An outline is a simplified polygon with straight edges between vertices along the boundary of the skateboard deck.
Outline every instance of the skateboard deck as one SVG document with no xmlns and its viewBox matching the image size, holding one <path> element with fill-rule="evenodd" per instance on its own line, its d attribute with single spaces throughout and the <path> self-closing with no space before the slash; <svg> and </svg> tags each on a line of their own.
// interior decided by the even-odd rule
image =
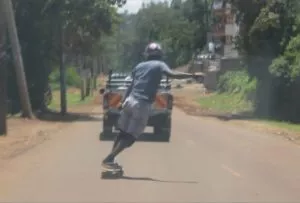
<svg viewBox="0 0 300 203">
<path fill-rule="evenodd" d="M 121 178 L 124 174 L 124 173 L 123 169 L 119 170 L 107 170 L 103 169 L 101 173 L 101 178 L 106 179 L 110 179 Z"/>
</svg>

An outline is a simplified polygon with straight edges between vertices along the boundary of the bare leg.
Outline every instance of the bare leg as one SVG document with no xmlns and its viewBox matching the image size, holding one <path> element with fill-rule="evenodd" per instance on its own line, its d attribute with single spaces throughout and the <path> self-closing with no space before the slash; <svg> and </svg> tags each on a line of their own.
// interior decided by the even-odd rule
<svg viewBox="0 0 300 203">
<path fill-rule="evenodd" d="M 134 137 L 123 132 L 120 132 L 120 133 L 116 139 L 112 150 L 110 154 L 103 160 L 103 163 L 113 163 L 116 156 L 121 153 L 124 149 L 131 146 L 135 141 Z"/>
</svg>

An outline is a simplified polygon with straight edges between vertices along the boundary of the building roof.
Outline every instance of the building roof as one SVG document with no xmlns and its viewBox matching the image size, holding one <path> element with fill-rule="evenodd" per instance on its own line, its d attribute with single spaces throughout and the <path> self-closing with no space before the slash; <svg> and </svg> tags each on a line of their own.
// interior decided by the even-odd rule
<svg viewBox="0 0 300 203">
<path fill-rule="evenodd" d="M 229 9 L 231 8 L 231 5 L 228 0 L 213 0 L 212 8 L 215 10 L 222 9 L 226 9 L 224 8 Z"/>
<path fill-rule="evenodd" d="M 221 9 L 225 7 L 225 0 L 214 0 L 213 3 L 212 7 L 213 7 L 214 10 Z"/>
</svg>

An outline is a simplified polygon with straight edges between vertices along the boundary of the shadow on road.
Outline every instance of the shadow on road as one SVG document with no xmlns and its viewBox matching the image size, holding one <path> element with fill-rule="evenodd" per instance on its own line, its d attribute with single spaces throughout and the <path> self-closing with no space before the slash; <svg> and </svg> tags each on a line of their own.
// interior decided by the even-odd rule
<svg viewBox="0 0 300 203">
<path fill-rule="evenodd" d="M 236 113 L 217 112 L 212 110 L 207 109 L 203 109 L 195 107 L 196 108 L 188 107 L 186 108 L 182 106 L 178 106 L 181 110 L 185 112 L 187 115 L 199 117 L 206 117 L 215 118 L 221 121 L 227 122 L 236 120 L 237 121 L 267 121 L 282 122 L 283 120 L 290 123 L 295 124 L 300 124 L 300 119 L 288 120 L 290 119 L 275 118 L 270 115 L 260 115 L 255 113 L 251 111 L 244 111 Z"/>
<path fill-rule="evenodd" d="M 138 138 L 137 142 L 168 142 L 161 139 L 162 136 L 152 133 L 144 133 Z M 113 132 L 112 134 L 106 135 L 104 136 L 102 132 L 101 132 L 99 137 L 100 141 L 113 141 L 116 136 L 117 136 L 118 132 Z"/>
<path fill-rule="evenodd" d="M 268 116 L 262 116 L 256 115 L 252 112 L 247 112 L 247 111 L 245 112 L 241 112 L 236 114 L 228 113 L 210 113 L 202 114 L 199 116 L 206 117 L 211 117 L 216 118 L 222 121 L 240 120 L 255 121 L 265 120 L 272 121 L 277 121 L 281 122 L 282 120 L 283 119 L 278 119 Z M 299 124 L 300 122 L 300 120 L 288 121 L 291 123 L 295 124 Z"/>
<path fill-rule="evenodd" d="M 237 113 L 224 112 L 220 112 L 213 110 L 204 108 L 200 108 L 199 106 L 192 105 L 188 105 L 184 102 L 185 103 L 181 103 L 179 102 L 176 106 L 187 114 L 191 116 L 205 117 L 209 117 L 216 118 L 223 121 L 238 120 L 252 120 L 263 119 L 261 118 L 260 118 L 252 112 L 250 111 L 245 111 Z"/>
<path fill-rule="evenodd" d="M 149 181 L 154 182 L 169 183 L 175 183 L 190 184 L 198 184 L 198 182 L 196 181 L 180 181 L 164 180 L 157 179 L 145 177 L 134 177 L 124 176 L 118 179 L 128 180 L 139 181 Z"/>
<path fill-rule="evenodd" d="M 102 121 L 102 115 L 101 113 L 83 112 L 78 112 L 74 113 L 70 112 L 65 115 L 63 115 L 59 112 L 47 112 L 45 113 L 40 113 L 36 114 L 36 117 L 41 120 L 45 121 L 56 122 L 65 122 L 84 121 Z"/>
<path fill-rule="evenodd" d="M 259 118 L 255 116 L 250 112 L 242 112 L 237 114 L 227 113 L 211 113 L 201 114 L 201 116 L 206 117 L 214 117 L 218 119 L 223 121 L 238 120 L 255 120 Z"/>
</svg>

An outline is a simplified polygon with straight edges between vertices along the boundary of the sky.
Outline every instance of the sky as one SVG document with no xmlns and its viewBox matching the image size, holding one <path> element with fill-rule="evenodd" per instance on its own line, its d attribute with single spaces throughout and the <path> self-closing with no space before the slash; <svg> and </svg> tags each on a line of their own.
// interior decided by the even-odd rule
<svg viewBox="0 0 300 203">
<path fill-rule="evenodd" d="M 136 13 L 139 9 L 141 6 L 143 2 L 148 3 L 152 1 L 153 2 L 158 2 L 163 0 L 127 0 L 127 2 L 125 6 L 121 9 L 120 10 L 121 12 L 125 10 L 129 10 L 127 11 L 131 13 Z"/>
</svg>

